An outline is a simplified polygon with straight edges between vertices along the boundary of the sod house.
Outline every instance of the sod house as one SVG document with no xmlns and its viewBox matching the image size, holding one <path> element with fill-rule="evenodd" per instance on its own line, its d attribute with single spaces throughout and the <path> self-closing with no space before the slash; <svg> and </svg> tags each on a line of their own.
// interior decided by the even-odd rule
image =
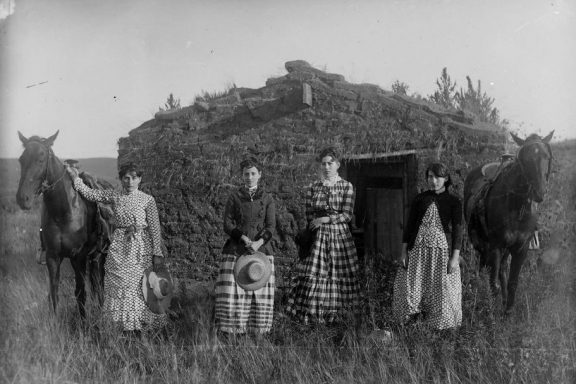
<svg viewBox="0 0 576 384">
<path fill-rule="evenodd" d="M 318 151 L 326 145 L 337 146 L 345 156 L 340 174 L 356 186 L 355 220 L 351 225 L 361 256 L 385 261 L 393 259 L 399 250 L 402 228 L 411 198 L 419 191 L 423 182 L 422 170 L 429 161 L 437 159 L 447 163 L 454 171 L 455 191 L 461 193 L 464 176 L 470 167 L 486 160 L 496 160 L 503 151 L 506 138 L 498 127 L 477 121 L 466 112 L 445 110 L 425 100 L 396 94 L 372 84 L 354 84 L 347 82 L 342 75 L 327 73 L 299 60 L 285 63 L 287 75 L 277 78 L 271 78 L 259 89 L 233 88 L 222 94 L 197 99 L 194 104 L 176 110 L 162 111 L 119 140 L 119 163 L 136 162 L 146 169 L 141 188 L 153 195 L 157 201 L 169 263 L 175 278 L 210 281 L 217 275 L 217 258 L 226 239 L 222 226 L 223 209 L 229 192 L 240 183 L 239 161 L 247 154 L 255 155 L 263 164 L 262 184 L 277 201 L 277 227 L 272 242 L 279 270 L 298 255 L 294 237 L 305 226 L 304 209 L 305 188 L 316 176 L 317 169 L 314 160 Z"/>
</svg>

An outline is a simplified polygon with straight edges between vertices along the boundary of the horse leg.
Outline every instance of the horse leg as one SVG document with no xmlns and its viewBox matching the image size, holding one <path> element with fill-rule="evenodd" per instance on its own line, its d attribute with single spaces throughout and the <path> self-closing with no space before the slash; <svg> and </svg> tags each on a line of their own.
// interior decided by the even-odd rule
<svg viewBox="0 0 576 384">
<path fill-rule="evenodd" d="M 508 265 L 507 267 L 509 252 L 506 248 L 500 251 L 501 257 L 500 262 L 499 277 L 501 290 L 503 307 L 506 308 L 508 297 Z"/>
<path fill-rule="evenodd" d="M 51 250 L 47 250 L 46 258 L 46 262 L 48 270 L 49 277 L 49 281 L 50 299 L 54 313 L 56 313 L 56 310 L 58 302 L 58 293 L 60 274 L 60 266 L 62 259 Z"/>
<path fill-rule="evenodd" d="M 512 257 L 511 261 L 509 277 L 508 286 L 508 293 L 506 309 L 506 315 L 511 314 L 511 311 L 514 304 L 516 290 L 518 286 L 520 273 L 524 262 L 527 256 L 527 248 L 523 248 L 512 252 Z"/>
<path fill-rule="evenodd" d="M 90 259 L 89 272 L 92 295 L 97 298 L 99 306 L 102 306 L 104 299 L 104 263 L 106 254 L 101 252 L 97 251 L 95 256 Z"/>
<path fill-rule="evenodd" d="M 498 278 L 500 274 L 500 260 L 501 254 L 499 249 L 488 249 L 486 256 L 485 254 L 486 259 L 486 263 L 488 264 L 490 272 L 490 284 L 492 292 L 494 296 L 498 295 L 501 289 L 500 283 Z"/>
<path fill-rule="evenodd" d="M 86 318 L 85 307 L 86 297 L 85 280 L 86 262 L 86 258 L 87 258 L 85 254 L 78 254 L 73 257 L 70 260 L 75 273 L 75 280 L 76 284 L 75 289 L 75 294 L 81 318 Z"/>
</svg>

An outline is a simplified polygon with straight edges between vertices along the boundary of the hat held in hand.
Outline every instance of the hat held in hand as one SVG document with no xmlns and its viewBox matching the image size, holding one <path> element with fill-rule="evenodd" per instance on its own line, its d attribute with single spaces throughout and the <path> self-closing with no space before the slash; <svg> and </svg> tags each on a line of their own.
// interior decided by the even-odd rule
<svg viewBox="0 0 576 384">
<path fill-rule="evenodd" d="M 237 284 L 246 291 L 255 291 L 265 286 L 269 280 L 272 273 L 272 265 L 267 255 L 257 251 L 253 254 L 246 254 L 239 257 L 236 261 L 234 268 L 234 276 Z"/>
<path fill-rule="evenodd" d="M 166 312 L 170 305 L 174 290 L 172 280 L 167 270 L 156 271 L 155 273 L 151 267 L 144 271 L 144 275 L 142 279 L 142 289 L 144 300 L 151 311 L 157 314 L 161 314 Z"/>
</svg>

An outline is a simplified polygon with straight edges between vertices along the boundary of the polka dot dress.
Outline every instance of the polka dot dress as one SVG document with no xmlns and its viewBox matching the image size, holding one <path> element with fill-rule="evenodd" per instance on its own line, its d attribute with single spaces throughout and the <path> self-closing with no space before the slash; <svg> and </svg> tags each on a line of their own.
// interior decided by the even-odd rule
<svg viewBox="0 0 576 384">
<path fill-rule="evenodd" d="M 449 248 L 440 219 L 436 203 L 431 203 L 426 212 L 419 228 L 414 247 L 408 253 L 408 269 L 400 268 L 397 273 L 394 285 L 393 304 L 393 313 L 398 322 L 404 322 L 412 315 L 422 312 L 425 316 L 426 321 L 435 329 L 445 329 L 460 326 L 462 319 L 460 267 L 450 274 L 446 274 L 449 257 Z"/>
<path fill-rule="evenodd" d="M 141 285 L 144 270 L 152 266 L 152 255 L 162 256 L 160 226 L 156 204 L 153 197 L 138 190 L 128 194 L 110 190 L 94 190 L 85 185 L 79 177 L 74 180 L 74 186 L 87 200 L 112 204 L 116 228 L 112 236 L 112 240 L 105 264 L 104 293 L 104 315 L 122 326 L 124 330 L 145 330 L 161 328 L 167 323 L 167 314 L 156 314 L 150 311 L 144 301 Z"/>
</svg>

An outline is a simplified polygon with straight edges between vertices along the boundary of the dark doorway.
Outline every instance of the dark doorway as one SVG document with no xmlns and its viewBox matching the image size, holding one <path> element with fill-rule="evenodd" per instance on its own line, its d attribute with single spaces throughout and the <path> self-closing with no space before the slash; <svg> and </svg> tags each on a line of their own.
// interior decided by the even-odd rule
<svg viewBox="0 0 576 384">
<path fill-rule="evenodd" d="M 417 160 L 415 150 L 380 154 L 358 155 L 344 159 L 341 173 L 343 177 L 354 185 L 356 193 L 355 208 L 354 212 L 355 218 L 352 224 L 352 229 L 359 253 L 361 258 L 374 258 L 378 261 L 391 261 L 399 257 L 401 249 L 403 228 L 407 218 L 410 202 L 417 192 Z"/>
</svg>

